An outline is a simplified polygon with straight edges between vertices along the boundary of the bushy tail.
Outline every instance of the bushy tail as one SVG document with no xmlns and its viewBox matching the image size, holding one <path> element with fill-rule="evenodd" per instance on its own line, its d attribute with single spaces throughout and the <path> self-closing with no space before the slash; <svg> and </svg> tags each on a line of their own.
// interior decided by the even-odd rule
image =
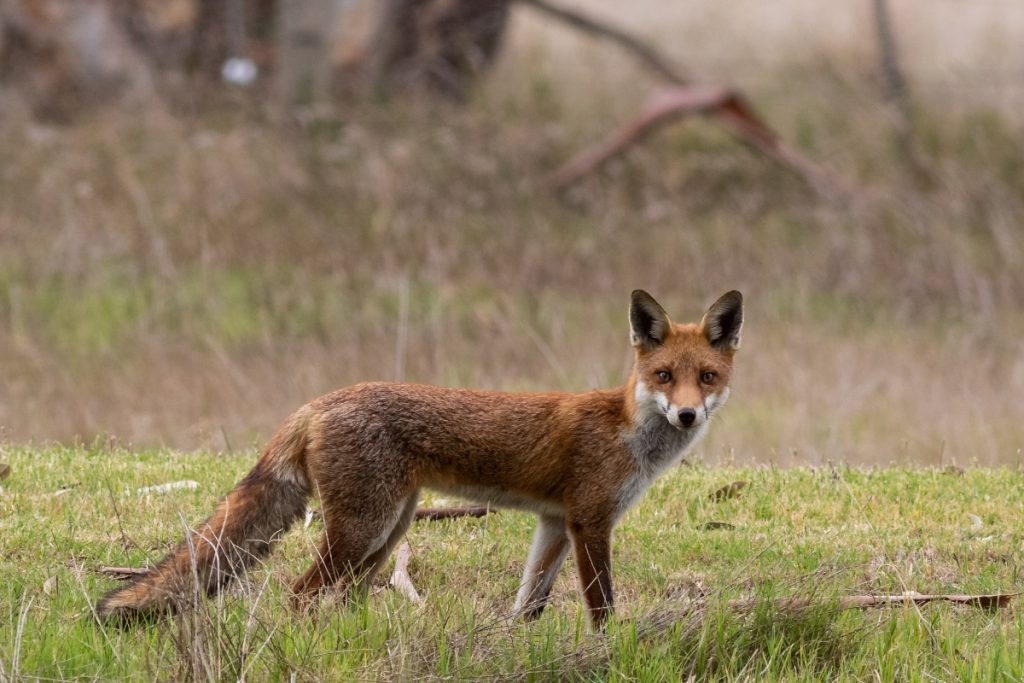
<svg viewBox="0 0 1024 683">
<path fill-rule="evenodd" d="M 273 438 L 255 467 L 219 504 L 212 516 L 151 571 L 106 595 L 96 606 L 97 617 L 106 622 L 127 623 L 154 617 L 191 603 L 201 592 L 211 596 L 270 551 L 272 545 L 304 512 L 310 486 L 305 460 L 308 424 L 314 411 L 306 405 L 290 417 Z"/>
</svg>

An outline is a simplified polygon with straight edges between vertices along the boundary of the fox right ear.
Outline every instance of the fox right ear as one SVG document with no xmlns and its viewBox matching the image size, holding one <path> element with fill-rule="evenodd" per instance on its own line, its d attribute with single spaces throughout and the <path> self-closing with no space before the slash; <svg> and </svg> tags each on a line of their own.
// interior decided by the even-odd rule
<svg viewBox="0 0 1024 683">
<path fill-rule="evenodd" d="M 650 294 L 643 290 L 632 291 L 630 310 L 631 342 L 634 347 L 648 351 L 664 343 L 671 324 L 665 311 Z"/>
<path fill-rule="evenodd" d="M 712 346 L 726 352 L 734 352 L 740 347 L 741 335 L 743 323 L 743 298 L 739 291 L 733 290 L 721 296 L 709 309 L 700 323 L 700 329 Z"/>
</svg>

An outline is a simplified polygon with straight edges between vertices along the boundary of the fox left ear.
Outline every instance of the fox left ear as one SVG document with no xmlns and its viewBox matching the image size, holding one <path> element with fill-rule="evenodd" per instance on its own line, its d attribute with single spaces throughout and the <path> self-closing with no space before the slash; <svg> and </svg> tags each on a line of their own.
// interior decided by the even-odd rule
<svg viewBox="0 0 1024 683">
<path fill-rule="evenodd" d="M 650 351 L 664 343 L 671 327 L 670 321 L 665 311 L 650 294 L 643 290 L 632 291 L 629 315 L 631 331 L 631 343 L 635 347 L 646 351 Z"/>
<path fill-rule="evenodd" d="M 700 323 L 700 329 L 712 347 L 724 351 L 736 351 L 740 346 L 743 321 L 743 300 L 742 295 L 739 291 L 733 290 L 721 296 L 707 311 Z"/>
</svg>

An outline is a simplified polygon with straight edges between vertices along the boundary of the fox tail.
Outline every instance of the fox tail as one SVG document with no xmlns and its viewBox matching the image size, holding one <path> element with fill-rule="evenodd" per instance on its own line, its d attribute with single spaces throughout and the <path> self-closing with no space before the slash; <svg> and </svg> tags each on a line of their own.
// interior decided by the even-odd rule
<svg viewBox="0 0 1024 683">
<path fill-rule="evenodd" d="M 122 624 L 152 618 L 188 605 L 202 593 L 213 595 L 271 551 L 273 544 L 304 512 L 311 489 L 306 463 L 309 423 L 314 411 L 306 405 L 290 417 L 275 435 L 254 468 L 219 504 L 213 514 L 156 566 L 127 585 L 111 591 L 96 605 L 96 615 L 101 621 Z"/>
</svg>

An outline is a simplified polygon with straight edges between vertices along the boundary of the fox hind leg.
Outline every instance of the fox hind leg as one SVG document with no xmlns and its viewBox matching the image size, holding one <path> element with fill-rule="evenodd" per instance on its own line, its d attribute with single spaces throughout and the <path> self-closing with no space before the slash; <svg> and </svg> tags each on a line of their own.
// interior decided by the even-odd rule
<svg viewBox="0 0 1024 683">
<path fill-rule="evenodd" d="M 325 530 L 318 545 L 314 561 L 309 568 L 292 586 L 293 605 L 300 610 L 308 608 L 320 592 L 335 585 L 346 591 L 351 587 L 365 585 L 387 560 L 394 546 L 406 531 L 414 515 L 417 496 L 415 491 L 394 505 L 355 513 L 350 509 L 339 511 L 324 507 Z"/>
<path fill-rule="evenodd" d="M 382 568 L 386 563 L 392 552 L 408 529 L 414 517 L 418 499 L 418 489 L 406 499 L 398 518 L 384 542 L 379 548 L 368 555 L 360 564 L 356 577 L 361 585 L 367 585 Z"/>
</svg>

